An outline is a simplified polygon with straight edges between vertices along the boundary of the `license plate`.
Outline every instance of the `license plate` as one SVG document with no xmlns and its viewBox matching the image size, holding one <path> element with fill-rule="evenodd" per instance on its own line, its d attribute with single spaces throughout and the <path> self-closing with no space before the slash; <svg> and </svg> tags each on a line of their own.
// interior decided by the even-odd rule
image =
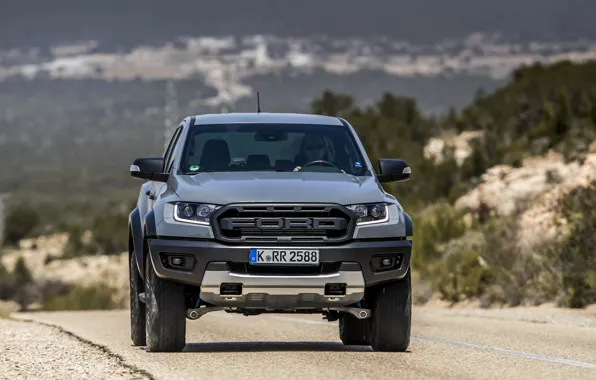
<svg viewBox="0 0 596 380">
<path fill-rule="evenodd" d="M 249 255 L 249 262 L 252 264 L 286 264 L 315 265 L 319 265 L 319 251 L 310 249 L 265 249 L 251 248 Z"/>
</svg>

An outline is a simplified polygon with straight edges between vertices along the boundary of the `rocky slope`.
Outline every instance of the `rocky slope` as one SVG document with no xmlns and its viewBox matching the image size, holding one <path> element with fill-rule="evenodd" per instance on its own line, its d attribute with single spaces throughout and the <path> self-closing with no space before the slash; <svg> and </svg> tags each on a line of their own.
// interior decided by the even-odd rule
<svg viewBox="0 0 596 380">
<path fill-rule="evenodd" d="M 572 190 L 581 186 L 587 186 L 591 181 L 596 180 L 596 142 L 592 142 L 590 152 L 583 163 L 575 162 L 566 163 L 562 155 L 557 153 L 550 153 L 544 156 L 526 159 L 521 167 L 515 168 L 508 165 L 500 165 L 490 168 L 481 178 L 481 183 L 474 189 L 456 201 L 455 206 L 462 209 L 477 210 L 483 205 L 488 207 L 496 215 L 500 216 L 509 215 L 519 210 L 523 210 L 520 215 L 517 245 L 524 251 L 529 252 L 536 246 L 550 241 L 564 233 L 565 222 L 555 211 L 560 201 Z"/>
</svg>

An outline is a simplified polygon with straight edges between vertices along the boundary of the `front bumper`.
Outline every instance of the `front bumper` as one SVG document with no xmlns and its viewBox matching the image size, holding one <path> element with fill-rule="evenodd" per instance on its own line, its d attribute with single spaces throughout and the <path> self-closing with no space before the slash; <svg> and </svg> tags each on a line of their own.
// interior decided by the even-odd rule
<svg viewBox="0 0 596 380">
<path fill-rule="evenodd" d="M 300 275 L 234 273 L 228 265 L 229 262 L 248 263 L 250 246 L 231 246 L 212 241 L 202 240 L 148 239 L 149 252 L 156 274 L 161 278 L 200 287 L 200 296 L 203 301 L 220 306 L 231 306 L 247 308 L 285 309 L 320 308 L 350 305 L 362 299 L 366 287 L 401 279 L 406 275 L 410 265 L 411 240 L 358 241 L 336 246 L 318 246 L 320 262 L 332 263 L 340 263 L 337 270 L 332 273 Z M 379 257 L 397 257 L 398 264 L 392 270 L 375 271 L 372 260 Z M 182 255 L 188 258 L 190 264 L 185 270 L 174 269 L 167 263 L 166 255 Z M 222 283 L 233 283 L 242 284 L 242 294 L 232 296 L 219 294 Z M 339 296 L 325 295 L 325 285 L 338 284 L 345 284 L 345 294 Z"/>
</svg>

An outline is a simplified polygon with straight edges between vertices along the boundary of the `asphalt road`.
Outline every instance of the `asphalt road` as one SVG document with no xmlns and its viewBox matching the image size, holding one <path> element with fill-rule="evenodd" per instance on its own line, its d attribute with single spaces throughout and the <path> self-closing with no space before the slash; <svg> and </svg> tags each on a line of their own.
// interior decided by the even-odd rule
<svg viewBox="0 0 596 380">
<path fill-rule="evenodd" d="M 458 310 L 414 308 L 413 340 L 407 353 L 377 353 L 366 347 L 344 347 L 339 340 L 337 322 L 329 323 L 316 316 L 274 315 L 247 317 L 220 312 L 209 314 L 196 321 L 188 321 L 187 345 L 183 353 L 148 353 L 142 348 L 130 346 L 128 311 L 99 312 L 71 312 L 18 314 L 13 317 L 52 324 L 100 347 L 108 355 L 117 355 L 126 364 L 141 370 L 157 379 L 452 379 L 566 379 L 596 379 L 596 313 L 589 314 L 545 309 L 481 310 Z"/>
</svg>

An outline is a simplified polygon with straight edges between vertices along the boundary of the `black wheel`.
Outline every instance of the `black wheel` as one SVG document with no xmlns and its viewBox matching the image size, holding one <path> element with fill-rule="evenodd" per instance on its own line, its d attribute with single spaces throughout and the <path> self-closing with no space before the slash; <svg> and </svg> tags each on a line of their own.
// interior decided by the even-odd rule
<svg viewBox="0 0 596 380">
<path fill-rule="evenodd" d="M 131 337 L 132 341 L 135 346 L 144 346 L 146 343 L 145 304 L 139 301 L 138 294 L 143 291 L 143 281 L 138 270 L 135 252 L 133 251 L 130 256 L 129 265 L 130 298 L 130 311 L 131 333 Z"/>
<path fill-rule="evenodd" d="M 340 338 L 344 345 L 370 345 L 370 319 L 360 320 L 352 315 L 344 312 L 339 319 L 339 332 Z"/>
<path fill-rule="evenodd" d="M 146 322 L 146 341 L 147 351 L 154 352 L 174 352 L 181 351 L 185 346 L 186 320 L 186 310 L 184 286 L 180 284 L 164 280 L 158 277 L 155 272 L 149 255 L 148 254 L 145 266 Z"/>
<path fill-rule="evenodd" d="M 372 313 L 371 337 L 370 343 L 374 351 L 397 352 L 402 352 L 406 351 L 410 342 L 411 326 L 411 281 L 410 270 L 407 275 L 400 281 L 381 286 L 378 290 L 374 299 Z"/>
</svg>

